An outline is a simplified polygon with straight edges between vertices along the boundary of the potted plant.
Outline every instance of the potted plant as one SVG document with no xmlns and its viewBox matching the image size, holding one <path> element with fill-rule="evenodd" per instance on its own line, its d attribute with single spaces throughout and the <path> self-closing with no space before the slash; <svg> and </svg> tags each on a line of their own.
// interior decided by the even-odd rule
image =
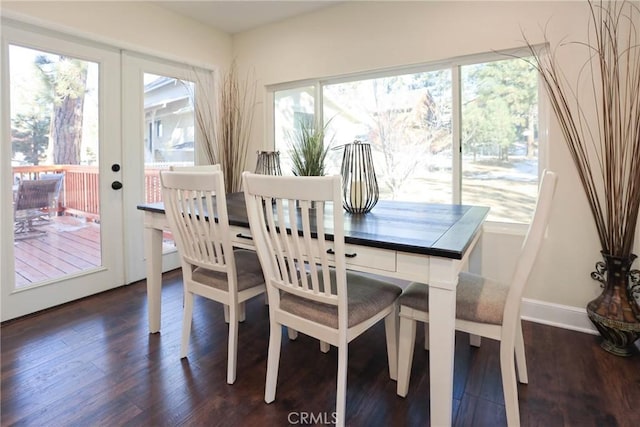
<svg viewBox="0 0 640 427">
<path fill-rule="evenodd" d="M 321 176 L 325 174 L 325 160 L 331 144 L 325 144 L 326 130 L 329 122 L 322 128 L 311 125 L 301 121 L 300 126 L 291 137 L 292 141 L 289 147 L 288 153 L 292 162 L 292 171 L 295 176 Z"/>
<path fill-rule="evenodd" d="M 613 2 L 594 4 L 589 1 L 590 15 L 589 41 L 573 43 L 585 47 L 586 59 L 580 77 L 587 75 L 587 90 L 580 90 L 581 78 L 572 86 L 558 64 L 554 51 L 548 55 L 541 54 L 529 43 L 529 47 L 534 59 L 531 64 L 537 68 L 582 183 L 596 227 L 604 260 L 597 263 L 591 278 L 600 282 L 603 292 L 587 305 L 588 316 L 603 337 L 602 348 L 616 355 L 630 355 L 633 344 L 640 336 L 640 308 L 637 298 L 640 293 L 640 271 L 631 269 L 636 256 L 632 253 L 640 206 L 640 39 L 637 24 L 640 20 L 640 10 L 636 2 Z"/>
</svg>

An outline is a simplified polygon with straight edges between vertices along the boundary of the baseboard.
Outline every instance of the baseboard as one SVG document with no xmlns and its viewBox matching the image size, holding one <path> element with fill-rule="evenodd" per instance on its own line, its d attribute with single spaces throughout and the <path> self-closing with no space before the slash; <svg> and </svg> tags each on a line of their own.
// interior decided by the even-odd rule
<svg viewBox="0 0 640 427">
<path fill-rule="evenodd" d="M 597 330 L 590 321 L 587 315 L 585 308 L 581 308 L 523 298 L 521 312 L 522 319 L 534 322 L 590 334 L 598 334 Z"/>
</svg>

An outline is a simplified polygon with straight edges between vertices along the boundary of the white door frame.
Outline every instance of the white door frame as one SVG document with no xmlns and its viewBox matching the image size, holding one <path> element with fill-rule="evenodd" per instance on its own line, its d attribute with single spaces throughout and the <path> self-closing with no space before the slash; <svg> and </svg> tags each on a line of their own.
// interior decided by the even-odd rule
<svg viewBox="0 0 640 427">
<path fill-rule="evenodd" d="M 0 173 L 2 180 L 0 187 L 0 239 L 1 321 L 7 320 L 110 289 L 124 284 L 123 223 L 123 192 L 111 189 L 111 181 L 122 180 L 122 172 L 112 172 L 111 165 L 115 163 L 122 164 L 121 123 L 120 107 L 121 95 L 120 53 L 117 49 L 78 39 L 51 31 L 3 20 L 1 52 L 2 92 L 1 116 Z M 99 153 L 101 240 L 102 265 L 77 274 L 15 290 L 15 273 L 13 239 L 12 188 L 8 183 L 12 182 L 11 156 L 9 83 L 8 44 L 13 44 L 71 56 L 99 64 L 99 130 L 100 146 Z"/>
</svg>

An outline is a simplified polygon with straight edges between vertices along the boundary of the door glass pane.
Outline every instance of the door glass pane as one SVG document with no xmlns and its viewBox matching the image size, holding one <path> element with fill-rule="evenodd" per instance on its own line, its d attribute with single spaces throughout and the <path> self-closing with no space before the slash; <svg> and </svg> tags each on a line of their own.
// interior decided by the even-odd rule
<svg viewBox="0 0 640 427">
<path fill-rule="evenodd" d="M 462 182 L 462 203 L 490 206 L 489 220 L 505 222 L 529 223 L 532 217 L 538 190 L 538 88 L 537 73 L 528 63 L 520 59 L 510 59 L 499 61 L 476 64 L 461 67 L 461 104 Z"/>
<path fill-rule="evenodd" d="M 172 166 L 183 166 L 194 165 L 195 127 L 193 102 L 194 98 L 194 82 L 154 74 L 144 73 L 144 137 L 145 203 L 152 203 L 162 201 L 162 196 L 159 172 Z M 173 241 L 170 232 L 165 232 L 165 251 L 174 250 Z"/>
<path fill-rule="evenodd" d="M 13 45 L 9 45 L 10 76 L 10 102 L 14 211 L 14 223 L 16 288 L 25 287 L 37 283 L 56 279 L 100 266 L 102 262 L 100 224 L 98 162 L 99 148 L 98 79 L 99 67 L 97 63 Z"/>
<path fill-rule="evenodd" d="M 275 149 L 280 152 L 281 171 L 285 175 L 292 175 L 292 163 L 288 151 L 296 130 L 298 129 L 301 122 L 308 123 L 313 123 L 314 119 L 314 108 L 315 102 L 314 98 L 315 88 L 314 86 L 303 87 L 279 91 L 274 92 L 274 131 Z"/>
<path fill-rule="evenodd" d="M 380 198 L 413 201 L 450 203 L 452 199 L 452 189 L 451 74 L 449 70 L 401 75 L 327 85 L 323 86 L 323 112 L 325 120 L 329 120 L 329 134 L 334 134 L 334 144 L 339 145 L 359 140 L 371 144 L 376 174 L 380 190 Z M 339 155 L 335 161 L 338 173 L 341 159 Z"/>
</svg>

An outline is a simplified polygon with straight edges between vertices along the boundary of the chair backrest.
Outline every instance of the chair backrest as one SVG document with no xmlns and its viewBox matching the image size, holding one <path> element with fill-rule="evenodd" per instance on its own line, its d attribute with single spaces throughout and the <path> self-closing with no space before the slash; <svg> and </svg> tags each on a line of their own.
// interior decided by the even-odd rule
<svg viewBox="0 0 640 427">
<path fill-rule="evenodd" d="M 346 324 L 346 272 L 341 183 L 341 176 L 304 177 L 274 176 L 243 172 L 243 183 L 248 216 L 252 235 L 265 277 L 270 303 L 278 307 L 281 291 L 314 301 L 338 306 L 338 325 Z M 333 241 L 327 240 L 326 232 L 333 236 Z"/>
<path fill-rule="evenodd" d="M 535 262 L 538 253 L 544 239 L 545 234 L 551 211 L 552 204 L 557 184 L 557 177 L 556 173 L 545 170 L 542 175 L 536 206 L 533 218 L 523 243 L 522 247 L 511 282 L 503 317 L 503 325 L 511 324 L 515 325 L 515 321 L 519 318 L 520 306 L 523 292 Z"/>
<path fill-rule="evenodd" d="M 64 173 L 44 173 L 40 175 L 39 179 L 42 180 L 53 180 L 57 182 L 55 197 L 57 198 L 62 188 L 62 185 L 64 177 Z"/>
<path fill-rule="evenodd" d="M 16 196 L 15 207 L 15 211 L 34 209 L 40 209 L 52 207 L 53 202 L 59 189 L 59 181 L 51 179 L 39 180 L 24 180 L 20 182 Z"/>
<path fill-rule="evenodd" d="M 200 172 L 207 172 L 220 171 L 221 169 L 220 164 L 214 164 L 212 165 L 205 165 L 183 166 L 172 166 L 174 165 L 169 166 L 169 171 L 178 171 L 185 172 L 189 171 Z"/>
<path fill-rule="evenodd" d="M 170 228 L 174 236 L 184 269 L 190 274 L 188 266 L 203 267 L 210 270 L 235 274 L 235 263 L 230 235 L 223 177 L 222 172 L 218 171 L 161 171 L 160 175 L 165 209 Z"/>
</svg>

